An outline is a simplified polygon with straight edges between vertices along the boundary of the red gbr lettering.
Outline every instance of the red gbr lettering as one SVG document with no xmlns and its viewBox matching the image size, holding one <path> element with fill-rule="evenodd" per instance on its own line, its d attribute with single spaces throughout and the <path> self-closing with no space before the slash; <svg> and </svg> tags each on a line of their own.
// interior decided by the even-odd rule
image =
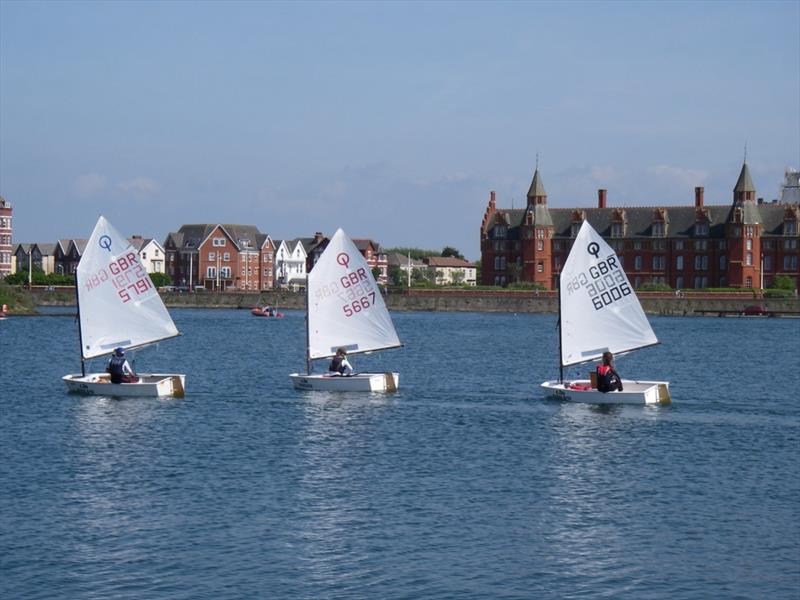
<svg viewBox="0 0 800 600">
<path fill-rule="evenodd" d="M 347 275 L 340 277 L 340 282 L 343 288 L 347 288 L 360 282 L 367 279 L 365 269 L 362 267 L 353 272 L 347 274 Z"/>
<path fill-rule="evenodd" d="M 138 261 L 136 261 L 136 254 L 130 251 L 129 253 L 119 258 L 115 262 L 110 263 L 109 268 L 112 274 L 117 275 L 129 269 L 134 266 L 139 266 Z"/>
<path fill-rule="evenodd" d="M 109 276 L 105 269 L 102 269 L 95 274 L 87 277 L 84 283 L 87 291 L 90 291 L 100 286 L 100 284 L 108 280 Z"/>
</svg>

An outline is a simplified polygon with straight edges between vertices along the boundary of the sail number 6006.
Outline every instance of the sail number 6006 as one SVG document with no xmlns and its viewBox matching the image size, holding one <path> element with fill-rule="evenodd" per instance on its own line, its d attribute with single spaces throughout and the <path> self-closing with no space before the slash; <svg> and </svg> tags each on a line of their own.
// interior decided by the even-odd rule
<svg viewBox="0 0 800 600">
<path fill-rule="evenodd" d="M 350 317 L 367 309 L 375 303 L 375 292 L 373 291 L 366 295 L 342 306 L 345 316 Z"/>
</svg>

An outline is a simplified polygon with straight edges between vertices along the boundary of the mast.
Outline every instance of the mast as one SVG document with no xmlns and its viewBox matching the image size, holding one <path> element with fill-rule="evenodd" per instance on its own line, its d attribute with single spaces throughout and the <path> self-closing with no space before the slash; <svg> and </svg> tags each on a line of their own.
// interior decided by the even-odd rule
<svg viewBox="0 0 800 600">
<path fill-rule="evenodd" d="M 310 354 L 311 351 L 310 346 L 310 335 L 309 312 L 309 279 L 310 273 L 308 273 L 306 277 L 306 286 L 305 284 L 306 292 L 306 340 L 307 344 L 306 349 L 307 374 L 310 375 L 312 368 L 312 362 Z"/>
<path fill-rule="evenodd" d="M 81 368 L 82 376 L 86 376 L 85 369 L 85 362 L 83 356 L 83 345 L 81 325 L 80 314 L 79 284 L 78 279 L 78 273 L 77 268 L 74 273 L 76 302 L 79 340 L 79 352 L 81 359 Z"/>
<path fill-rule="evenodd" d="M 559 273 L 558 278 L 558 321 L 557 325 L 558 329 L 559 347 L 559 354 L 558 358 L 559 366 L 559 382 L 563 384 L 563 364 L 562 341 L 561 311 L 561 294 L 560 279 L 561 275 Z"/>
</svg>

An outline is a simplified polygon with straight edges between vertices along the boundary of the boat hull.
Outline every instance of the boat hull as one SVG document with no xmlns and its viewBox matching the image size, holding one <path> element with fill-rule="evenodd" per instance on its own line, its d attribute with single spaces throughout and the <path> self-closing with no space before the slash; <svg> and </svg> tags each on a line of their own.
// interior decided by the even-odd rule
<svg viewBox="0 0 800 600">
<path fill-rule="evenodd" d="M 284 314 L 279 312 L 271 315 L 263 310 L 256 308 L 251 309 L 251 314 L 256 317 L 275 318 L 283 318 Z"/>
<path fill-rule="evenodd" d="M 69 392 L 90 395 L 96 395 L 120 397 L 183 397 L 185 393 L 185 374 L 139 374 L 139 383 L 111 384 L 109 375 L 105 373 L 92 373 L 84 376 L 77 374 L 71 374 L 63 377 Z"/>
<path fill-rule="evenodd" d="M 671 404 L 671 397 L 669 391 L 669 383 L 662 381 L 638 381 L 622 380 L 623 390 L 604 393 L 590 387 L 590 380 L 569 382 L 573 385 L 577 385 L 584 389 L 566 388 L 562 382 L 554 381 L 547 381 L 540 385 L 548 393 L 548 397 L 567 401 L 594 404 L 632 404 L 636 405 L 649 404 Z"/>
<path fill-rule="evenodd" d="M 349 376 L 331 376 L 320 374 L 307 375 L 294 373 L 290 375 L 294 388 L 302 390 L 356 392 L 388 392 L 397 391 L 399 384 L 399 374 L 390 372 L 384 373 L 361 373 Z"/>
</svg>

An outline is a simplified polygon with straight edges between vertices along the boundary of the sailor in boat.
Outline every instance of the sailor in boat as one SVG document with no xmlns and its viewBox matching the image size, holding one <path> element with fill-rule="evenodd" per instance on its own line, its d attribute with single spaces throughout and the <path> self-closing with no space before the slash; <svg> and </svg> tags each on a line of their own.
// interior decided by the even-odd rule
<svg viewBox="0 0 800 600">
<path fill-rule="evenodd" d="M 623 391 L 622 380 L 614 368 L 613 363 L 613 353 L 605 351 L 602 356 L 603 364 L 597 366 L 597 388 L 600 392 Z"/>
<path fill-rule="evenodd" d="M 119 347 L 114 352 L 108 363 L 106 370 L 110 375 L 111 383 L 117 384 L 126 383 L 136 383 L 140 380 L 135 374 L 129 363 L 125 357 L 123 348 Z"/>
<path fill-rule="evenodd" d="M 353 374 L 353 369 L 346 357 L 346 349 L 340 346 L 337 350 L 329 366 L 328 373 L 329 376 L 349 376 Z"/>
</svg>

